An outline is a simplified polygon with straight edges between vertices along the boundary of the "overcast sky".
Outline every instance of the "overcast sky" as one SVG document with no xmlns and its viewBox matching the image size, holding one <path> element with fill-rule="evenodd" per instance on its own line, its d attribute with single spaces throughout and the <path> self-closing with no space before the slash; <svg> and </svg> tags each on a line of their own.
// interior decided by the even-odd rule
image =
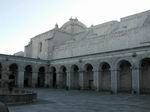
<svg viewBox="0 0 150 112">
<path fill-rule="evenodd" d="M 92 25 L 91 24 L 95 25 L 99 24 L 113 20 L 120 20 L 120 18 L 130 15 L 148 10 L 150 10 L 150 0 L 0 0 L 0 53 L 3 54 L 12 54 L 19 51 L 23 51 L 24 50 L 24 46 L 30 41 L 30 38 L 34 37 L 34 36 L 51 29 L 54 28 L 54 27 L 57 22 L 60 28 L 64 23 L 68 21 L 70 17 L 77 18 L 88 27 Z"/>
</svg>

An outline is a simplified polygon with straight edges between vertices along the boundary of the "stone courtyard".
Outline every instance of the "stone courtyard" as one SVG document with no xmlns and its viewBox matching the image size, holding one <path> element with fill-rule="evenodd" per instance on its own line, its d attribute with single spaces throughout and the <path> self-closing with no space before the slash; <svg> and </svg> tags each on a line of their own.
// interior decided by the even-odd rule
<svg viewBox="0 0 150 112">
<path fill-rule="evenodd" d="M 112 21 L 88 27 L 81 22 L 76 18 L 71 18 L 60 27 L 56 24 L 54 28 L 50 30 L 37 35 L 31 38 L 29 43 L 25 47 L 24 51 L 19 52 L 12 55 L 0 54 L 0 88 L 5 88 L 5 82 L 11 82 L 14 88 L 31 88 L 38 94 L 38 98 L 36 102 L 29 104 L 10 106 L 9 107 L 10 112 L 150 112 L 150 34 L 149 36 L 150 28 L 150 10 L 121 18 L 120 21 Z M 135 96 L 131 93 L 137 94 Z M 149 95 L 142 95 L 147 94 Z"/>
<path fill-rule="evenodd" d="M 12 112 L 149 112 L 150 110 L 150 95 L 138 95 L 124 94 L 112 95 L 108 93 L 104 93 L 92 91 L 87 91 L 69 90 L 69 91 L 61 89 L 32 89 L 38 93 L 38 100 L 35 102 L 31 104 L 20 105 L 14 106 L 9 106 L 9 111 Z"/>
</svg>

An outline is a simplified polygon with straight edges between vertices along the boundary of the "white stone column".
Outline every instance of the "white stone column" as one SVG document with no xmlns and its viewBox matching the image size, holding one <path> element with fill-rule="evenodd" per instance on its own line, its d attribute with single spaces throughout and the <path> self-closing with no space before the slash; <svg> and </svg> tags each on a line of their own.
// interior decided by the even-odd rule
<svg viewBox="0 0 150 112">
<path fill-rule="evenodd" d="M 81 89 L 84 89 L 84 72 L 85 71 L 81 70 L 79 72 L 79 84 Z"/>
<path fill-rule="evenodd" d="M 99 91 L 100 87 L 99 86 L 100 79 L 99 81 L 99 70 L 98 69 L 94 69 L 93 80 L 93 85 L 95 90 L 98 91 Z"/>
<path fill-rule="evenodd" d="M 2 63 L 2 79 L 1 86 L 5 88 L 5 87 L 9 87 L 8 86 L 5 82 L 5 80 L 9 80 L 9 66 L 8 62 L 4 62 L 6 63 Z"/>
<path fill-rule="evenodd" d="M 71 89 L 71 72 L 69 70 L 67 73 L 67 85 L 68 89 Z"/>
<path fill-rule="evenodd" d="M 33 88 L 37 87 L 38 83 L 38 72 L 37 68 L 33 68 L 32 73 L 32 87 L 35 87 Z"/>
<path fill-rule="evenodd" d="M 49 70 L 47 69 L 45 73 L 45 84 L 44 82 L 45 86 L 46 87 L 51 87 L 51 82 L 50 81 L 51 79 Z"/>
<path fill-rule="evenodd" d="M 111 72 L 111 91 L 116 94 L 118 90 L 118 70 L 116 69 L 112 69 Z"/>
<path fill-rule="evenodd" d="M 99 70 L 98 79 L 98 87 L 97 91 L 102 91 L 102 74 L 101 70 Z"/>
<path fill-rule="evenodd" d="M 58 70 L 56 77 L 57 75 L 56 79 L 57 83 L 57 88 L 61 88 L 62 84 L 61 86 L 61 74 Z"/>
<path fill-rule="evenodd" d="M 135 94 L 140 94 L 140 71 L 139 67 L 132 67 L 132 93 Z"/>
<path fill-rule="evenodd" d="M 53 74 L 51 70 L 49 73 L 49 82 L 48 80 L 49 84 L 49 87 L 52 88 L 53 86 Z"/>
<path fill-rule="evenodd" d="M 18 74 L 17 84 L 19 88 L 23 88 L 24 86 L 24 71 L 25 71 L 24 67 L 19 67 Z"/>
<path fill-rule="evenodd" d="M 73 79 L 74 72 L 70 71 L 70 85 L 69 89 L 73 89 L 74 87 L 74 83 L 73 85 L 74 81 L 74 77 Z"/>
<path fill-rule="evenodd" d="M 33 88 L 37 87 L 38 83 L 38 72 L 33 72 L 32 75 L 32 87 L 35 87 Z"/>
</svg>

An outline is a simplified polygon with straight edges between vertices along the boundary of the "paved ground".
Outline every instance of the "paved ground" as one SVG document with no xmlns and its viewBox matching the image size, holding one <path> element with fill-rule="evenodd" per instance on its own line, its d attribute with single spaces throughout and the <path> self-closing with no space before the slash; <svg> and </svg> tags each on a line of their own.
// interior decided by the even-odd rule
<svg viewBox="0 0 150 112">
<path fill-rule="evenodd" d="M 44 89 L 36 89 L 35 91 L 39 92 L 38 93 L 38 101 L 32 104 L 22 105 L 14 106 L 10 106 L 9 108 L 10 112 L 150 112 L 150 95 L 139 95 L 141 96 L 123 94 L 115 95 L 106 94 L 92 91 L 78 91 L 72 90 L 68 91 L 64 90 Z"/>
</svg>

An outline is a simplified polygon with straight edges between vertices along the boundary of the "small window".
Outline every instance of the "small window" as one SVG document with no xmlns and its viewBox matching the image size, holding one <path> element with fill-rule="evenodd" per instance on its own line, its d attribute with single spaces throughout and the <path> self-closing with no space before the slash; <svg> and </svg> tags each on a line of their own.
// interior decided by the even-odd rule
<svg viewBox="0 0 150 112">
<path fill-rule="evenodd" d="M 39 52 L 42 52 L 42 42 L 40 42 L 39 45 Z"/>
</svg>

